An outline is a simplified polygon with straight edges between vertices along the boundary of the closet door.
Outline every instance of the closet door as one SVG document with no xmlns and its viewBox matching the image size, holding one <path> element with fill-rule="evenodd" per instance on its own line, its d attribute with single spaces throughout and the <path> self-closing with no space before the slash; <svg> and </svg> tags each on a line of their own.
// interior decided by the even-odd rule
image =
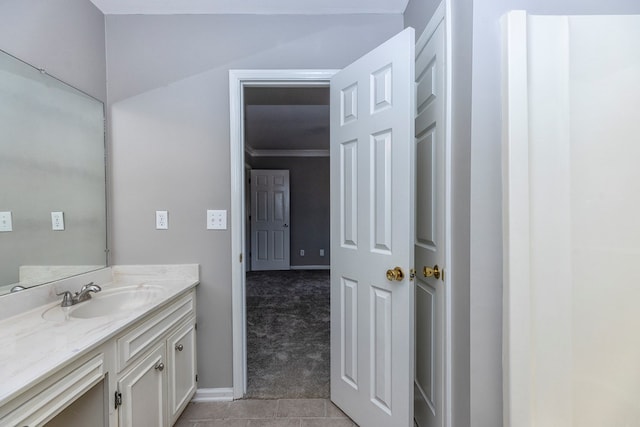
<svg viewBox="0 0 640 427">
<path fill-rule="evenodd" d="M 272 270 L 290 270 L 290 207 L 289 170 L 262 170 L 252 169 L 251 175 L 251 271 Z"/>
</svg>

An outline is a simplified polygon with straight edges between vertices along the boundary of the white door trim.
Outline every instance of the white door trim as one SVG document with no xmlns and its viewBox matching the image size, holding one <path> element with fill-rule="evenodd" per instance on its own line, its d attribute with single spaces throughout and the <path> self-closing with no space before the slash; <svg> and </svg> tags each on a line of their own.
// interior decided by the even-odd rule
<svg viewBox="0 0 640 427">
<path fill-rule="evenodd" d="M 436 21 L 440 17 L 444 18 L 445 32 L 445 135 L 445 210 L 445 264 L 448 265 L 449 276 L 446 282 L 445 294 L 444 359 L 444 385 L 445 389 L 444 406 L 444 427 L 453 427 L 453 338 L 452 334 L 453 326 L 453 283 L 460 283 L 456 273 L 456 261 L 452 255 L 453 232 L 452 227 L 452 166 L 453 162 L 452 151 L 452 137 L 453 123 L 452 94 L 453 71 L 452 0 L 443 0 L 434 14 L 431 20 Z"/>
<path fill-rule="evenodd" d="M 530 367 L 532 363 L 531 338 L 530 286 L 529 183 L 529 112 L 527 58 L 527 13 L 523 11 L 512 11 L 502 17 L 502 66 L 503 70 L 502 89 L 503 126 L 502 133 L 503 201 L 503 396 L 504 403 L 503 420 L 505 425 L 530 426 L 532 421 Z"/>
<path fill-rule="evenodd" d="M 245 272 L 244 263 L 247 259 L 244 255 L 245 235 L 244 214 L 245 210 L 244 197 L 245 192 L 244 171 L 244 129 L 243 92 L 245 86 L 279 86 L 283 87 L 304 86 L 328 86 L 331 78 L 338 70 L 229 70 L 230 103 L 230 157 L 231 179 L 231 205 L 232 289 L 233 395 L 235 399 L 242 398 L 246 391 L 246 351 Z"/>
</svg>

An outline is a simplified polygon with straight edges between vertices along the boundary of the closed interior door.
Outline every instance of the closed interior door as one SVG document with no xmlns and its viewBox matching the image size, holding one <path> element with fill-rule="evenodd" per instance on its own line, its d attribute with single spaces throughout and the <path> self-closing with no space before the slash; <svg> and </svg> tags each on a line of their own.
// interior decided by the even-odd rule
<svg viewBox="0 0 640 427">
<path fill-rule="evenodd" d="M 409 276 L 413 254 L 413 180 L 414 32 L 410 27 L 336 74 L 331 81 L 331 249 L 331 399 L 359 425 L 370 427 L 409 426 L 412 422 L 413 395 L 413 288 Z"/>
<path fill-rule="evenodd" d="M 268 270 L 290 270 L 290 205 L 289 170 L 264 170 L 252 169 L 251 174 L 251 266 L 253 271 Z"/>
<path fill-rule="evenodd" d="M 444 21 L 441 20 L 432 34 L 425 34 L 418 43 L 416 51 L 416 103 L 415 114 L 416 192 L 415 263 L 416 273 L 415 286 L 416 324 L 415 342 L 414 417 L 419 427 L 440 427 L 444 425 L 444 338 L 445 288 L 446 283 L 444 246 L 445 226 L 445 161 L 444 48 Z"/>
</svg>

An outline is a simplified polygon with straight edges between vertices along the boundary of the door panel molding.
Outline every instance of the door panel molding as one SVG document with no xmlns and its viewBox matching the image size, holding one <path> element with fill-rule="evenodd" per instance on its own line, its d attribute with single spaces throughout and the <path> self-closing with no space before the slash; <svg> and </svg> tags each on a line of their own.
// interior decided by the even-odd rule
<svg viewBox="0 0 640 427">
<path fill-rule="evenodd" d="M 400 275 L 397 270 L 409 272 L 413 258 L 413 160 L 414 60 L 415 39 L 413 29 L 406 29 L 338 72 L 331 81 L 331 238 L 332 242 L 331 296 L 331 400 L 358 424 L 369 427 L 408 426 L 412 423 L 413 405 L 413 287 L 408 274 Z M 344 375 L 345 356 L 355 351 L 357 355 L 357 390 L 352 379 Z M 358 284 L 354 289 L 357 309 L 354 328 L 353 317 L 344 315 L 345 308 L 353 305 L 351 292 L 345 292 L 344 283 L 345 276 Z M 353 236 L 357 228 L 357 245 L 345 245 L 345 230 Z M 345 333 L 354 329 L 357 341 L 344 342 Z M 347 145 L 357 147 L 351 152 L 344 149 Z"/>
</svg>

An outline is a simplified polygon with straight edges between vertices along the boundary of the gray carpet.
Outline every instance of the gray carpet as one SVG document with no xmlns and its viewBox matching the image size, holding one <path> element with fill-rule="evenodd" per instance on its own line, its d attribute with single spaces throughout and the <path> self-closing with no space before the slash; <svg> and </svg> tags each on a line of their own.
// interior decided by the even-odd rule
<svg viewBox="0 0 640 427">
<path fill-rule="evenodd" d="M 272 399 L 281 398 L 329 398 L 329 393 L 330 275 L 328 270 L 303 271 L 302 270 L 280 271 L 248 272 L 246 281 L 247 335 L 247 365 L 248 377 L 246 398 Z"/>
</svg>

